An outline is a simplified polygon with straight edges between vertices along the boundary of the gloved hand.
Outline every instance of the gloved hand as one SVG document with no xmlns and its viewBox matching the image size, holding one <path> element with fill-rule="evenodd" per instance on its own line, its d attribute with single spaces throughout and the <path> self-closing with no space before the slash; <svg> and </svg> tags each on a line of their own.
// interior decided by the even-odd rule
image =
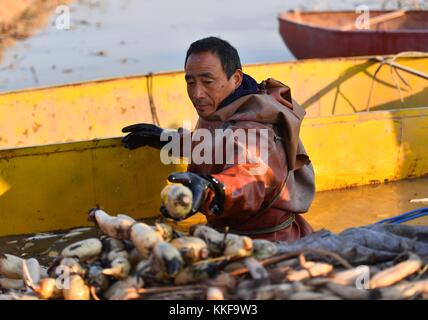
<svg viewBox="0 0 428 320">
<path fill-rule="evenodd" d="M 173 183 L 180 183 L 186 186 L 191 190 L 193 195 L 192 208 L 188 215 L 182 219 L 186 219 L 198 212 L 203 205 L 207 197 L 209 188 L 213 191 L 215 195 L 214 199 L 210 205 L 210 210 L 215 214 L 219 214 L 223 211 L 224 195 L 224 186 L 221 182 L 209 175 L 201 175 L 190 172 L 178 172 L 176 173 L 172 173 L 168 178 L 169 181 Z M 162 205 L 160 209 L 161 212 L 165 217 L 172 218 L 164 206 Z"/>
<path fill-rule="evenodd" d="M 122 132 L 126 133 L 129 132 L 129 134 L 122 138 L 122 143 L 125 148 L 132 150 L 142 146 L 149 146 L 154 148 L 161 149 L 169 141 L 160 141 L 160 137 L 164 129 L 152 124 L 141 123 L 128 126 L 122 129 Z"/>
</svg>

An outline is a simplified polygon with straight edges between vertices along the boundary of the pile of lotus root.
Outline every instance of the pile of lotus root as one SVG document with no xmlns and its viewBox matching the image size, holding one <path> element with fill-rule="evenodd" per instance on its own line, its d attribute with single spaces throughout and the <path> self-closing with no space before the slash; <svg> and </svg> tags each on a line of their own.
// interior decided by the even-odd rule
<svg viewBox="0 0 428 320">
<path fill-rule="evenodd" d="M 9 254 L 0 254 L 0 300 L 39 299 L 96 300 L 113 299 L 208 299 L 212 300 L 239 299 L 428 299 L 427 267 L 418 256 L 412 253 L 405 253 L 398 259 L 387 264 L 377 265 L 366 268 L 351 265 L 337 254 L 319 249 L 311 249 L 283 254 L 279 254 L 275 243 L 264 240 L 253 240 L 245 236 L 219 232 L 205 225 L 192 226 L 188 234 L 176 231 L 170 223 L 156 223 L 152 226 L 125 215 L 112 216 L 96 207 L 89 212 L 89 217 L 99 229 L 99 236 L 70 244 L 64 248 L 48 268 L 43 266 L 34 258 L 25 259 Z"/>
</svg>

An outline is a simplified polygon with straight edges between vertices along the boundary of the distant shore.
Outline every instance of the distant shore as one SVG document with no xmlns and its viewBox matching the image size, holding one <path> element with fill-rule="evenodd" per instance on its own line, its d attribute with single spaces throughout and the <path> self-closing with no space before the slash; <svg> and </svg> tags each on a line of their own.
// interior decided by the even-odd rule
<svg viewBox="0 0 428 320">
<path fill-rule="evenodd" d="M 0 8 L 0 62 L 2 57 L 2 53 L 5 48 L 11 46 L 17 40 L 25 39 L 30 36 L 41 27 L 45 25 L 53 11 L 58 5 L 70 2 L 70 0 L 2 0 L 2 4 Z"/>
</svg>

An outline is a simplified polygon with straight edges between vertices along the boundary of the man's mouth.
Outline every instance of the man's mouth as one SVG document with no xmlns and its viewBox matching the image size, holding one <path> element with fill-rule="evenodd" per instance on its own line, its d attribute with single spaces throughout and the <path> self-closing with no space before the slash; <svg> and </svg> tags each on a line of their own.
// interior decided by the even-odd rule
<svg viewBox="0 0 428 320">
<path fill-rule="evenodd" d="M 201 103 L 202 104 L 197 104 L 196 107 L 198 109 L 204 109 L 208 107 L 210 107 L 210 105 L 209 104 L 205 104 Z"/>
</svg>

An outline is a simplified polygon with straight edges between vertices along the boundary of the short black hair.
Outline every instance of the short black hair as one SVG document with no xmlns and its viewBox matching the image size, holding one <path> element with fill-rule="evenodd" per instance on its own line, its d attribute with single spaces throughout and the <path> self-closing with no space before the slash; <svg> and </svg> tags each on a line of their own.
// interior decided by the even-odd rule
<svg viewBox="0 0 428 320">
<path fill-rule="evenodd" d="M 196 41 L 192 43 L 187 51 L 185 61 L 185 65 L 186 65 L 188 58 L 191 54 L 196 54 L 204 52 L 211 52 L 219 57 L 223 68 L 226 74 L 228 79 L 234 74 L 237 69 L 242 69 L 242 68 L 238 52 L 235 48 L 226 41 L 216 37 L 208 37 Z"/>
</svg>

